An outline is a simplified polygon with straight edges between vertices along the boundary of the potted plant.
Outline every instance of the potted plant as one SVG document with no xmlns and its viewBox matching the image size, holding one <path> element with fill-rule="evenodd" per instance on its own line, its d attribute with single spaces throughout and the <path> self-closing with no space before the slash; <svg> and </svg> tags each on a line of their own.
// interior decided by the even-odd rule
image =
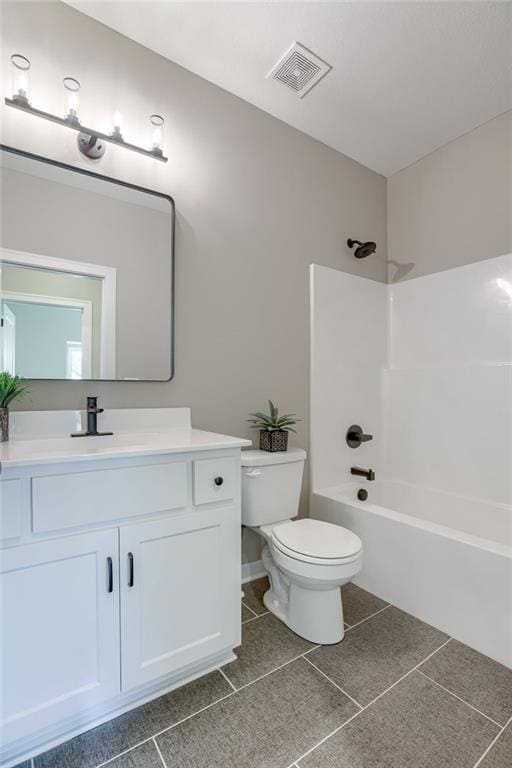
<svg viewBox="0 0 512 768">
<path fill-rule="evenodd" d="M 294 418 L 295 414 L 288 414 L 280 415 L 277 407 L 269 399 L 269 413 L 267 414 L 260 412 L 250 414 L 253 418 L 248 420 L 251 424 L 251 428 L 260 429 L 260 438 L 259 445 L 260 449 L 269 452 L 286 451 L 288 446 L 288 435 L 289 431 L 296 431 L 293 427 L 299 420 Z"/>
<path fill-rule="evenodd" d="M 0 442 L 8 441 L 9 435 L 9 405 L 17 398 L 22 398 L 28 394 L 29 388 L 27 384 L 18 376 L 14 376 L 5 371 L 0 373 Z"/>
</svg>

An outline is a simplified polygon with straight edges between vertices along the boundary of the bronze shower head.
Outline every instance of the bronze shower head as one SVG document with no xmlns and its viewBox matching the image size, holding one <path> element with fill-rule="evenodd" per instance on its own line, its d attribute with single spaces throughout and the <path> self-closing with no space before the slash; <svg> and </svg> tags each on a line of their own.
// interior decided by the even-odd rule
<svg viewBox="0 0 512 768">
<path fill-rule="evenodd" d="M 376 243 L 371 241 L 365 242 L 364 243 L 358 240 L 348 239 L 347 242 L 348 247 L 352 249 L 355 245 L 359 246 L 354 250 L 354 256 L 359 259 L 364 258 L 376 252 Z"/>
</svg>

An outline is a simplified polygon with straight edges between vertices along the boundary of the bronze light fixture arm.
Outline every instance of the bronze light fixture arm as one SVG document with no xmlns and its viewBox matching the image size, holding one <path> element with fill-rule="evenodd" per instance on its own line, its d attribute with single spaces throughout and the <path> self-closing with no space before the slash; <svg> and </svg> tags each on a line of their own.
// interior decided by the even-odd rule
<svg viewBox="0 0 512 768">
<path fill-rule="evenodd" d="M 71 129 L 77 132 L 82 133 L 125 148 L 134 151 L 162 162 L 167 162 L 168 158 L 164 156 L 161 152 L 153 150 L 147 150 L 134 144 L 127 142 L 121 138 L 107 134 L 92 128 L 83 125 L 78 121 L 72 121 L 33 107 L 29 104 L 21 103 L 9 98 L 5 98 L 5 104 L 8 106 L 50 121 Z"/>
</svg>

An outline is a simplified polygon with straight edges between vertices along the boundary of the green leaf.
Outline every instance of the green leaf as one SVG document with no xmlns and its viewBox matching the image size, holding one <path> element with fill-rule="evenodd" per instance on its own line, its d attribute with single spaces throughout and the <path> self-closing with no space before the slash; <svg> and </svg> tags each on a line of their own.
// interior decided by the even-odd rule
<svg viewBox="0 0 512 768">
<path fill-rule="evenodd" d="M 24 397 L 29 393 L 29 386 L 18 376 L 13 376 L 9 373 L 4 371 L 0 373 L 0 407 L 7 408 L 14 399 Z"/>
<path fill-rule="evenodd" d="M 296 419 L 296 414 L 293 413 L 289 414 L 279 415 L 278 407 L 269 398 L 268 402 L 269 408 L 269 413 L 257 412 L 249 414 L 252 418 L 246 420 L 251 424 L 251 428 L 257 428 L 269 431 L 274 431 L 280 429 L 288 431 L 294 431 L 291 426 L 296 424 L 301 419 Z"/>
</svg>

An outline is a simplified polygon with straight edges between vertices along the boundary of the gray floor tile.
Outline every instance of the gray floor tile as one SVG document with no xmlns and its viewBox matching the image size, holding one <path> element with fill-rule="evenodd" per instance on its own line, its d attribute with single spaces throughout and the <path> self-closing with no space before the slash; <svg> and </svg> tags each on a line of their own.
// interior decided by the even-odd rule
<svg viewBox="0 0 512 768">
<path fill-rule="evenodd" d="M 91 730 L 35 758 L 35 768 L 92 768 L 100 763 L 112 758 L 181 719 L 195 712 L 233 690 L 219 672 L 214 672 Z"/>
<path fill-rule="evenodd" d="M 480 764 L 478 768 L 510 768 L 512 765 L 512 722 L 503 732 Z"/>
<path fill-rule="evenodd" d="M 512 715 L 512 670 L 457 641 L 452 640 L 421 667 L 421 671 L 502 725 L 504 725 Z"/>
<path fill-rule="evenodd" d="M 241 612 L 241 618 L 242 622 L 243 622 L 255 617 L 254 613 L 252 612 L 242 603 Z"/>
<path fill-rule="evenodd" d="M 269 581 L 267 577 L 263 577 L 254 581 L 245 583 L 242 586 L 244 593 L 243 603 L 258 615 L 265 613 L 268 609 L 264 606 L 263 599 L 263 595 L 269 588 Z"/>
<path fill-rule="evenodd" d="M 237 660 L 225 666 L 223 670 L 234 686 L 238 688 L 252 681 L 314 647 L 312 643 L 301 638 L 289 629 L 285 624 L 272 614 L 266 614 L 242 626 L 242 645 L 236 649 Z"/>
<path fill-rule="evenodd" d="M 153 742 L 150 741 L 119 757 L 109 764 L 109 768 L 164 768 L 157 750 Z"/>
<path fill-rule="evenodd" d="M 342 597 L 344 618 L 345 624 L 351 626 L 365 619 L 385 607 L 388 603 L 380 598 L 353 584 L 350 583 L 342 587 Z"/>
<path fill-rule="evenodd" d="M 472 768 L 499 730 L 495 725 L 418 673 L 412 673 L 395 687 L 298 763 L 300 768 Z"/>
<path fill-rule="evenodd" d="M 156 739 L 169 768 L 286 768 L 302 754 L 357 712 L 357 707 L 304 660 L 299 659 L 170 730 Z"/>
<path fill-rule="evenodd" d="M 363 706 L 367 704 L 438 648 L 448 639 L 445 634 L 392 606 L 352 629 L 347 630 L 343 641 L 335 645 L 322 647 L 311 652 L 308 657 L 327 675 Z"/>
</svg>

